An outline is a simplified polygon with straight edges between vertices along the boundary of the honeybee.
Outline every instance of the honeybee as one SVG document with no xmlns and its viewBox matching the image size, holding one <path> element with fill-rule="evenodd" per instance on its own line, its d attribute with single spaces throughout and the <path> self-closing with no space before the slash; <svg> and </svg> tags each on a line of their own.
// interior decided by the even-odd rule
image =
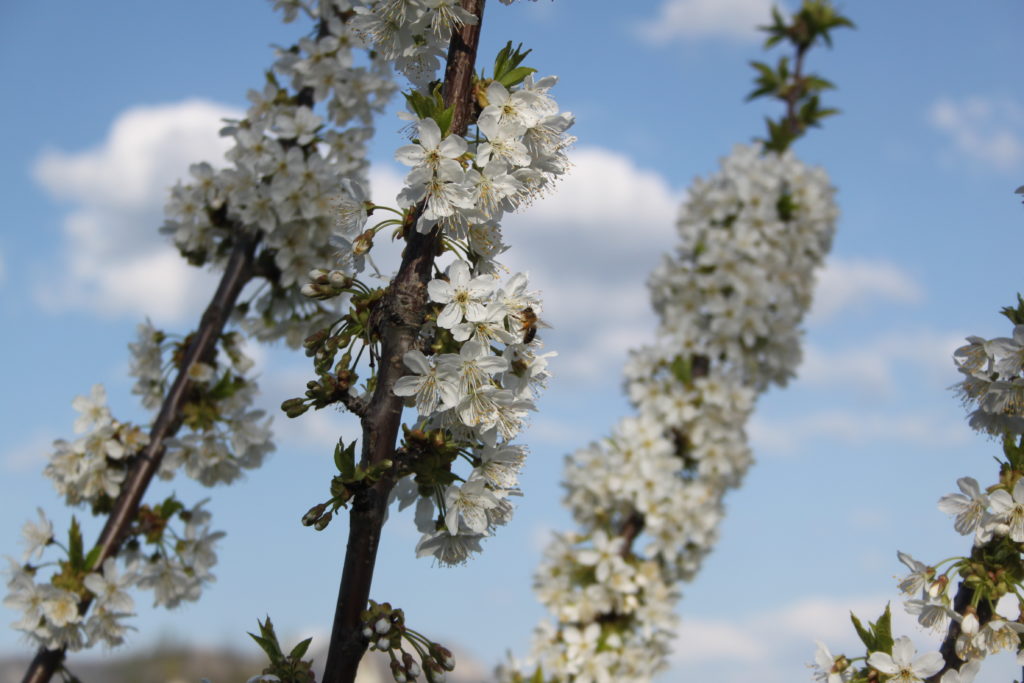
<svg viewBox="0 0 1024 683">
<path fill-rule="evenodd" d="M 530 344 L 536 336 L 538 327 L 551 327 L 546 323 L 541 321 L 531 306 L 527 306 L 519 313 L 520 325 L 520 331 L 522 334 L 522 344 Z"/>
</svg>

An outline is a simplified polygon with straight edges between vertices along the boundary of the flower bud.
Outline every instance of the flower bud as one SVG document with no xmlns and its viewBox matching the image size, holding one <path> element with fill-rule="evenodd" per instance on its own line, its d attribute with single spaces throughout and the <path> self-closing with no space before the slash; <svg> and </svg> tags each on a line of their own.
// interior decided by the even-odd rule
<svg viewBox="0 0 1024 683">
<path fill-rule="evenodd" d="M 383 635 L 387 634 L 391 629 L 391 623 L 389 619 L 385 617 L 381 617 L 374 625 L 375 630 L 378 634 Z"/>
<path fill-rule="evenodd" d="M 944 593 L 949 581 L 948 577 L 944 574 L 941 575 L 931 583 L 928 588 L 928 593 L 933 599 L 937 598 Z"/>
<path fill-rule="evenodd" d="M 405 669 L 412 678 L 414 679 L 420 675 L 421 671 L 418 664 L 410 653 L 404 651 L 402 661 Z"/>
<path fill-rule="evenodd" d="M 374 233 L 372 229 L 366 231 L 354 240 L 352 251 L 354 255 L 358 256 L 366 253 L 373 247 L 373 239 Z"/>
<path fill-rule="evenodd" d="M 437 659 L 441 667 L 450 672 L 454 670 L 456 664 L 453 654 L 445 647 L 436 643 L 432 643 L 430 650 L 432 656 Z"/>
<path fill-rule="evenodd" d="M 330 285 L 336 289 L 344 289 L 350 286 L 353 282 L 352 278 L 347 275 L 342 271 L 337 270 L 333 270 L 328 273 L 328 281 Z"/>
<path fill-rule="evenodd" d="M 323 502 L 311 508 L 302 518 L 302 524 L 305 526 L 310 526 L 317 522 L 317 521 L 323 514 L 327 506 Z"/>
<path fill-rule="evenodd" d="M 327 527 L 330 522 L 333 518 L 333 513 L 327 512 L 315 522 L 314 527 L 317 531 L 321 531 Z"/>
<path fill-rule="evenodd" d="M 297 417 L 303 414 L 308 408 L 305 402 L 305 399 L 299 398 L 293 398 L 285 401 L 281 404 L 281 408 L 289 418 Z"/>
</svg>

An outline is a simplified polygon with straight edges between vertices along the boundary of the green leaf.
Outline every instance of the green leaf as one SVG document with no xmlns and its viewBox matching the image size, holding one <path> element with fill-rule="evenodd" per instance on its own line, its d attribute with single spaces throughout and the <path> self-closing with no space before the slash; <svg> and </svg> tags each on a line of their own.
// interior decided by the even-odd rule
<svg viewBox="0 0 1024 683">
<path fill-rule="evenodd" d="M 156 510 L 161 517 L 165 519 L 170 519 L 175 514 L 183 510 L 185 506 L 172 495 L 160 504 Z"/>
<path fill-rule="evenodd" d="M 69 531 L 68 558 L 72 568 L 76 570 L 82 570 L 86 568 L 84 554 L 83 540 L 80 527 L 76 517 L 73 515 Z"/>
<path fill-rule="evenodd" d="M 249 632 L 248 634 L 263 650 L 273 661 L 275 650 L 275 644 L 271 641 L 267 639 Z"/>
<path fill-rule="evenodd" d="M 344 442 L 341 438 L 335 448 L 334 460 L 335 464 L 339 471 L 343 480 L 351 480 L 355 471 L 355 452 L 356 440 L 353 440 L 348 446 L 344 446 Z"/>
<path fill-rule="evenodd" d="M 454 111 L 454 106 L 441 109 L 432 117 L 438 125 L 442 136 L 443 137 L 447 135 L 449 131 L 453 117 Z"/>
<path fill-rule="evenodd" d="M 306 653 L 313 638 L 307 638 L 294 647 L 289 654 L 289 659 L 293 661 L 301 660 L 302 656 Z"/>
<path fill-rule="evenodd" d="M 1017 295 L 1017 307 L 1008 306 L 1001 309 L 1000 313 L 1006 317 L 1009 321 L 1015 325 L 1024 324 L 1024 299 L 1019 292 Z M 1023 186 L 1020 190 L 1024 190 Z"/>
<path fill-rule="evenodd" d="M 876 624 L 872 625 L 875 634 L 877 649 L 884 652 L 891 654 L 894 643 L 891 627 L 891 614 L 890 605 L 887 603 L 885 610 L 882 616 Z"/>
<path fill-rule="evenodd" d="M 85 564 L 84 568 L 86 571 L 90 571 L 94 569 L 96 564 L 96 561 L 99 556 L 101 550 L 100 546 L 96 546 L 88 553 L 85 559 Z"/>
<path fill-rule="evenodd" d="M 868 630 L 864 628 L 861 622 L 856 615 L 851 612 L 851 620 L 856 631 L 861 640 L 864 644 L 868 652 L 875 651 L 873 634 Z"/>
<path fill-rule="evenodd" d="M 894 642 L 891 629 L 891 606 L 887 604 L 885 610 L 876 623 L 870 623 L 866 629 L 857 617 L 851 611 L 851 619 L 858 634 L 869 653 L 878 651 L 891 654 Z"/>
<path fill-rule="evenodd" d="M 409 108 L 421 119 L 430 118 L 433 113 L 435 106 L 434 99 L 417 91 L 412 91 L 404 94 Z"/>
<path fill-rule="evenodd" d="M 828 80 L 815 75 L 809 75 L 804 78 L 804 85 L 808 91 L 816 92 L 828 89 L 835 89 L 835 85 Z"/>
<path fill-rule="evenodd" d="M 496 57 L 494 65 L 494 73 L 493 78 L 507 87 L 520 81 L 535 70 L 524 73 L 520 79 L 506 82 L 506 78 L 519 67 L 532 50 L 522 51 L 522 46 L 521 42 L 517 47 L 512 48 L 512 42 L 508 41 L 505 46 L 501 49 Z"/>
<path fill-rule="evenodd" d="M 522 82 L 528 76 L 536 72 L 536 69 L 529 67 L 518 67 L 505 73 L 501 78 L 495 79 L 507 88 L 509 88 Z"/>
<path fill-rule="evenodd" d="M 688 386 L 692 380 L 692 357 L 683 358 L 682 356 L 676 356 L 669 367 L 673 374 L 680 383 Z"/>
<path fill-rule="evenodd" d="M 278 643 L 276 634 L 269 616 L 266 619 L 262 624 L 259 620 L 257 622 L 260 628 L 261 636 L 250 633 L 248 633 L 264 651 L 268 656 L 272 664 L 278 662 L 283 658 L 283 654 Z"/>
</svg>

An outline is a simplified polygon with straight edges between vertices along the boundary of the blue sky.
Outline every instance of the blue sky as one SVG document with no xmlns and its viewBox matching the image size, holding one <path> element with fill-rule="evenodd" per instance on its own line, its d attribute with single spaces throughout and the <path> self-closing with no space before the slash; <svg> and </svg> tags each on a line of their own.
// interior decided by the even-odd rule
<svg viewBox="0 0 1024 683">
<path fill-rule="evenodd" d="M 807 324 L 805 362 L 796 381 L 763 397 L 750 430 L 758 462 L 729 501 L 720 544 L 679 606 L 684 626 L 668 679 L 806 681 L 816 637 L 838 650 L 852 645 L 848 610 L 873 618 L 896 596 L 897 548 L 931 562 L 969 549 L 934 503 L 964 475 L 991 480 L 993 444 L 971 433 L 949 388 L 957 379 L 949 354 L 965 335 L 1002 336 L 1010 329 L 997 312 L 1020 292 L 1021 205 L 1013 190 L 1024 182 L 1024 92 L 1020 91 L 1024 5 L 1000 0 L 974 8 L 946 0 L 928 3 L 845 3 L 859 29 L 837 33 L 835 50 L 813 52 L 810 66 L 840 86 L 826 99 L 844 112 L 796 145 L 801 158 L 829 170 L 842 212 L 835 246 Z M 8 132 L 0 173 L 0 314 L 4 323 L 0 439 L 0 552 L 20 556 L 19 530 L 38 504 L 63 525 L 69 517 L 40 473 L 52 439 L 71 436 L 72 399 L 104 381 L 119 419 L 144 419 L 129 391 L 127 345 L 144 316 L 176 332 L 193 325 L 212 285 L 211 276 L 186 268 L 156 233 L 168 187 L 196 160 L 216 162 L 224 147 L 216 137 L 219 118 L 239 111 L 273 59 L 270 44 L 291 44 L 306 27 L 282 24 L 266 2 L 79 2 L 57 0 L 0 7 L 0 73 L 8 96 L 0 121 Z M 441 569 L 415 557 L 412 521 L 399 515 L 387 525 L 373 596 L 404 607 L 410 623 L 489 667 L 508 648 L 523 655 L 540 611 L 529 592 L 530 578 L 547 530 L 568 528 L 558 485 L 563 454 L 604 434 L 627 407 L 618 390 L 626 349 L 650 339 L 655 325 L 642 283 L 674 238 L 675 211 L 691 178 L 710 173 L 732 146 L 760 134 L 767 104 L 743 104 L 761 43 L 751 28 L 769 15 L 763 0 L 663 0 L 632 4 L 595 0 L 488 5 L 481 53 L 487 60 L 510 38 L 535 50 L 527 63 L 562 79 L 553 94 L 577 119 L 573 172 L 550 197 L 508 220 L 509 266 L 528 270 L 546 298 L 544 341 L 560 355 L 526 441 L 531 448 L 518 515 L 467 568 Z M 330 623 L 344 541 L 342 523 L 318 535 L 297 521 L 326 488 L 333 441 L 355 424 L 340 414 L 320 414 L 289 423 L 277 417 L 278 451 L 243 483 L 212 492 L 215 527 L 225 530 L 216 583 L 199 603 L 170 612 L 151 609 L 140 595 L 133 649 L 160 638 L 250 648 L 243 633 L 268 612 L 288 637 L 323 636 Z M 266 408 L 300 392 L 310 369 L 304 357 L 281 348 L 257 348 Z M 401 172 L 391 160 L 401 124 L 392 111 L 380 119 L 372 151 L 374 188 L 393 192 Z M 182 480 L 161 488 L 195 501 L 207 492 Z M 0 628 L 0 654 L 23 650 L 14 631 Z M 993 665 L 978 681 L 1006 681 L 1010 673 Z M 904 619 L 903 631 L 929 643 Z M 0 622 L 16 619 L 0 606 Z"/>
</svg>

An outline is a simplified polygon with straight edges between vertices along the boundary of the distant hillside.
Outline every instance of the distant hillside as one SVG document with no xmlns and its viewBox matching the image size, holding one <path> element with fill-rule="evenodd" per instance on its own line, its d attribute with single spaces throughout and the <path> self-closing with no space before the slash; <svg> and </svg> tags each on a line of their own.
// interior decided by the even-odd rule
<svg viewBox="0 0 1024 683">
<path fill-rule="evenodd" d="M 259 673 L 267 661 L 256 653 L 244 654 L 227 650 L 203 650 L 178 646 L 161 646 L 152 650 L 129 654 L 116 651 L 103 655 L 93 654 L 69 658 L 69 670 L 84 683 L 198 683 L 203 678 L 207 678 L 213 683 L 243 683 L 250 677 Z M 388 669 L 386 656 L 376 653 L 363 660 L 356 683 L 391 683 L 393 680 Z M 460 653 L 455 653 L 458 665 L 455 671 L 446 678 L 449 683 L 484 683 L 490 680 L 481 667 Z M 20 683 L 29 658 L 0 658 L 0 683 Z M 322 666 L 325 652 L 314 652 L 310 654 Z M 59 677 L 55 677 L 53 683 L 59 683 Z"/>
</svg>

